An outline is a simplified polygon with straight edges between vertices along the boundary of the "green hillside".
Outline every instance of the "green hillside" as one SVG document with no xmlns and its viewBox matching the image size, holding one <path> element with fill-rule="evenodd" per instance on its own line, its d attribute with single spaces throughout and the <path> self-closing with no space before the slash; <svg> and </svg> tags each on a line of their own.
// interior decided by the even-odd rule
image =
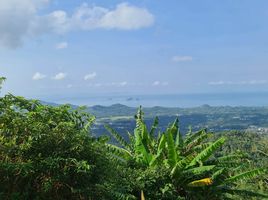
<svg viewBox="0 0 268 200">
<path fill-rule="evenodd" d="M 268 198 L 267 187 L 267 171 L 268 139 L 266 134 L 232 132 L 213 134 L 205 129 L 194 131 L 182 132 L 179 127 L 179 121 L 174 117 L 164 131 L 159 132 L 159 118 L 155 118 L 151 127 L 145 124 L 143 110 L 139 109 L 135 117 L 135 128 L 129 131 L 127 140 L 107 124 L 103 124 L 110 134 L 96 137 L 92 128 L 95 121 L 95 117 L 82 108 L 75 109 L 69 106 L 52 106 L 44 105 L 34 100 L 28 100 L 10 94 L 0 98 L 0 199 L 104 199 L 138 199 L 142 198 L 147 200 L 162 199 L 262 199 Z M 116 142 L 109 142 L 109 136 L 114 137 Z"/>
</svg>

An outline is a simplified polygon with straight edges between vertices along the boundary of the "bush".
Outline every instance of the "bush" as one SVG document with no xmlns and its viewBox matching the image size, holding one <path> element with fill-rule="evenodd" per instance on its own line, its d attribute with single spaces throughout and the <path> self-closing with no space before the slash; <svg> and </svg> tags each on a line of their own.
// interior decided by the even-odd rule
<svg viewBox="0 0 268 200">
<path fill-rule="evenodd" d="M 94 117 L 79 110 L 73 110 L 68 106 L 53 107 L 40 104 L 38 101 L 30 101 L 20 97 L 16 97 L 12 95 L 8 95 L 0 99 L 0 199 L 106 199 L 113 194 L 105 188 L 111 188 L 113 183 L 116 171 L 112 162 L 107 155 L 105 148 L 103 148 L 105 140 L 102 138 L 96 139 L 90 135 L 89 129 L 94 120 Z"/>
</svg>

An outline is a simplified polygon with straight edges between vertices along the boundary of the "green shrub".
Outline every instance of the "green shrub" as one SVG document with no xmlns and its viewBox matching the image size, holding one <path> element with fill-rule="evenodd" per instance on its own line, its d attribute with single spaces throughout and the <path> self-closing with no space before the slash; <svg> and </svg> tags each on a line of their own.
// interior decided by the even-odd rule
<svg viewBox="0 0 268 200">
<path fill-rule="evenodd" d="M 0 191 L 1 199 L 105 199 L 112 195 L 105 185 L 112 187 L 113 180 L 116 169 L 110 160 L 105 149 L 102 138 L 96 139 L 90 135 L 89 128 L 94 121 L 94 117 L 79 110 L 73 110 L 68 106 L 53 107 L 40 104 L 38 101 L 30 101 L 20 97 L 16 97 L 12 95 L 7 95 L 0 99 Z"/>
</svg>

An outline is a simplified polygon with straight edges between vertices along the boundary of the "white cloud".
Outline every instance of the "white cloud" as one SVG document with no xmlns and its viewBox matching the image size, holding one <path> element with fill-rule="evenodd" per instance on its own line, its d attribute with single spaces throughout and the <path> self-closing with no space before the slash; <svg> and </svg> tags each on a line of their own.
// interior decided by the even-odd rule
<svg viewBox="0 0 268 200">
<path fill-rule="evenodd" d="M 216 85 L 214 86 L 221 85 L 260 85 L 267 84 L 268 82 L 267 80 L 251 80 L 249 81 L 212 81 L 207 84 L 212 85 Z"/>
<path fill-rule="evenodd" d="M 160 81 L 155 81 L 151 84 L 154 86 L 156 86 L 160 85 Z"/>
<path fill-rule="evenodd" d="M 172 59 L 173 62 L 183 62 L 192 61 L 193 59 L 193 57 L 191 56 L 173 56 Z"/>
<path fill-rule="evenodd" d="M 163 82 L 159 81 L 154 81 L 152 84 L 152 86 L 167 86 L 170 84 L 166 81 Z"/>
<path fill-rule="evenodd" d="M 40 11 L 44 6 L 49 4 L 49 0 L 0 0 L 0 45 L 12 48 L 16 48 L 21 45 L 26 38 L 33 37 L 48 33 L 63 34 L 69 31 L 101 29 L 135 30 L 151 26 L 154 22 L 154 16 L 145 8 L 135 6 L 125 3 L 118 4 L 114 9 L 110 9 L 103 7 L 95 6 L 90 6 L 84 3 L 72 13 L 68 13 L 64 10 L 55 10 L 50 13 L 41 15 Z"/>
<path fill-rule="evenodd" d="M 55 48 L 58 49 L 64 49 L 68 47 L 68 43 L 66 42 L 63 42 L 56 44 Z"/>
<path fill-rule="evenodd" d="M 111 29 L 115 28 L 116 29 L 129 30 L 138 29 L 150 26 L 154 23 L 154 17 L 147 9 L 134 6 L 130 6 L 130 5 L 126 3 L 122 3 L 117 5 L 115 10 L 105 11 L 103 16 L 99 18 L 97 25 L 98 27 L 102 28 Z"/>
<path fill-rule="evenodd" d="M 46 78 L 46 75 L 42 74 L 38 72 L 37 72 L 33 75 L 32 79 L 35 80 L 40 80 Z"/>
<path fill-rule="evenodd" d="M 88 74 L 84 76 L 84 80 L 87 81 L 88 80 L 92 80 L 96 78 L 97 74 L 98 73 L 95 72 Z"/>
<path fill-rule="evenodd" d="M 27 35 L 31 26 L 31 23 L 36 14 L 39 4 L 34 3 L 36 2 L 40 2 L 38 0 L 34 1 L 28 0 L 10 0 L 6 1 L 4 0 L 0 0 L 0 44 L 4 46 L 7 46 L 13 48 L 20 46 L 25 35 Z"/>
<path fill-rule="evenodd" d="M 53 78 L 52 76 L 52 79 L 57 80 L 62 80 L 66 78 L 67 74 L 65 73 L 59 72 L 61 73 L 56 74 Z"/>
<path fill-rule="evenodd" d="M 68 13 L 62 10 L 58 10 L 53 12 L 46 16 L 44 16 L 41 20 L 45 22 L 50 30 L 52 30 L 57 33 L 64 33 L 68 31 L 75 30 L 82 30 L 105 29 L 133 30 L 135 30 L 151 26 L 154 22 L 154 17 L 147 9 L 134 6 L 130 5 L 126 3 L 118 4 L 114 10 L 110 10 L 106 8 L 97 6 L 90 6 L 85 3 L 78 7 L 72 15 L 68 15 Z"/>
<path fill-rule="evenodd" d="M 86 85 L 89 87 L 124 87 L 128 85 L 132 85 L 130 84 L 126 81 L 121 81 L 123 82 L 114 82 L 98 83 L 90 83 Z"/>
<path fill-rule="evenodd" d="M 127 81 L 123 81 L 121 82 L 117 82 L 107 83 L 104 85 L 109 86 L 123 87 L 129 84 L 128 83 Z"/>
<path fill-rule="evenodd" d="M 249 81 L 250 86 L 251 85 L 262 84 L 266 84 L 267 82 L 267 80 L 253 80 Z"/>
<path fill-rule="evenodd" d="M 223 81 L 212 81 L 207 84 L 212 85 L 222 85 L 226 83 Z"/>
<path fill-rule="evenodd" d="M 118 84 L 118 85 L 122 87 L 126 86 L 127 84 L 127 82 L 125 81 L 121 82 Z"/>
</svg>

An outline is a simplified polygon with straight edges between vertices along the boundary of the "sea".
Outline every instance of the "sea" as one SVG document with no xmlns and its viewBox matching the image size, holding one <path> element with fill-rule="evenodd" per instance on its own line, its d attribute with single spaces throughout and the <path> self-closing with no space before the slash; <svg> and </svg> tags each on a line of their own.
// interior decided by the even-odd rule
<svg viewBox="0 0 268 200">
<path fill-rule="evenodd" d="M 92 106 L 96 105 L 109 106 L 115 104 L 121 104 L 132 107 L 139 107 L 137 106 L 150 107 L 158 106 L 167 107 L 180 107 L 184 108 L 189 107 L 196 107 L 205 105 L 216 106 L 268 106 L 268 92 L 263 92 L 261 93 L 219 93 L 185 94 L 176 94 L 154 95 L 80 95 L 73 97 L 53 97 L 44 100 L 51 102 L 61 104 L 69 103 L 75 105 L 81 105 Z"/>
</svg>

